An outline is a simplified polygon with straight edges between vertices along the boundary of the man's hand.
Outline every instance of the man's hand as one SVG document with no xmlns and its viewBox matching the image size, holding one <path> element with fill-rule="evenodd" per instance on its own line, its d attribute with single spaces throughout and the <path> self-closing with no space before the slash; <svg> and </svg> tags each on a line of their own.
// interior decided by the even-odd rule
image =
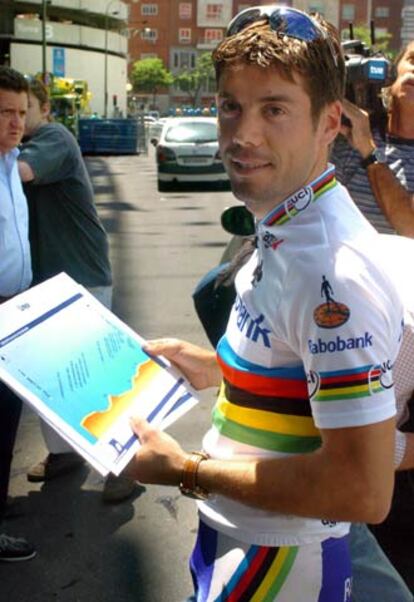
<svg viewBox="0 0 414 602">
<path fill-rule="evenodd" d="M 18 168 L 20 177 L 23 183 L 32 181 L 35 177 L 35 175 L 31 167 L 28 163 L 19 160 L 18 163 Z"/>
<path fill-rule="evenodd" d="M 215 353 L 202 348 L 187 342 L 172 338 L 170 339 L 159 339 L 150 341 L 144 346 L 144 350 L 151 355 L 162 355 L 166 358 L 177 368 L 181 371 L 195 389 L 199 390 L 214 386 L 219 386 L 221 379 L 221 373 L 217 363 Z"/>
<path fill-rule="evenodd" d="M 125 470 L 125 474 L 143 483 L 147 483 L 178 486 L 181 480 L 185 460 L 188 455 L 172 437 L 152 427 L 147 421 L 135 415 L 130 422 L 133 430 L 140 440 L 141 446 Z"/>
<path fill-rule="evenodd" d="M 372 135 L 368 113 L 347 100 L 343 100 L 343 114 L 348 118 L 351 123 L 351 126 L 343 124 L 341 126 L 340 133 L 345 136 L 351 146 L 357 150 L 361 155 L 362 158 L 369 156 L 376 146 Z"/>
</svg>

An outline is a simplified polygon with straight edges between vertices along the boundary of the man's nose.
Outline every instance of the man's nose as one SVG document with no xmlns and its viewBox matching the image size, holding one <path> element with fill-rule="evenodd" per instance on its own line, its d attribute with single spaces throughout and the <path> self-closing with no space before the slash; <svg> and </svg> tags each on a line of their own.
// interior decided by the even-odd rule
<svg viewBox="0 0 414 602">
<path fill-rule="evenodd" d="M 12 123 L 13 127 L 18 128 L 24 127 L 25 118 L 18 113 L 17 112 L 12 114 Z"/>
<path fill-rule="evenodd" d="M 263 139 L 263 133 L 259 118 L 253 113 L 245 113 L 239 119 L 233 135 L 233 139 L 234 143 L 244 146 L 259 146 Z"/>
</svg>

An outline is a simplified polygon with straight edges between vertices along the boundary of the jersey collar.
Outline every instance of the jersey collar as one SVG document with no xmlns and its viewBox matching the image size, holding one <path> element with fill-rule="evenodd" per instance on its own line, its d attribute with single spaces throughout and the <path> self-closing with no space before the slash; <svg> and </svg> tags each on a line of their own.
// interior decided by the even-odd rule
<svg viewBox="0 0 414 602">
<path fill-rule="evenodd" d="M 314 202 L 326 192 L 336 186 L 337 182 L 335 176 L 335 167 L 329 163 L 329 167 L 319 176 L 308 185 L 296 191 L 272 210 L 261 222 L 264 226 L 276 226 L 283 225 L 299 213 L 304 211 Z"/>
</svg>

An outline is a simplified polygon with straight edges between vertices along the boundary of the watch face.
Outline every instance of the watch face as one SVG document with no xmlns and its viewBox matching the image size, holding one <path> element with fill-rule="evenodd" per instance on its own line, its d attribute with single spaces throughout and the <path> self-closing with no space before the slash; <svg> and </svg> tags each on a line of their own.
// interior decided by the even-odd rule
<svg viewBox="0 0 414 602">
<path fill-rule="evenodd" d="M 386 157 L 384 152 L 382 149 L 376 148 L 372 155 L 374 155 L 377 162 L 381 163 L 385 163 L 386 161 Z"/>
</svg>

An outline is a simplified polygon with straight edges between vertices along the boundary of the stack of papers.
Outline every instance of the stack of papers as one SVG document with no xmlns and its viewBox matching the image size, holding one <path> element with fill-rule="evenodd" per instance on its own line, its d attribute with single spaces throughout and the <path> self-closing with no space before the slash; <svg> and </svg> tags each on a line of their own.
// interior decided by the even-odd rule
<svg viewBox="0 0 414 602">
<path fill-rule="evenodd" d="M 65 274 L 60 274 L 0 305 L 0 378 L 26 402 L 103 476 L 111 472 L 118 475 L 129 462 L 138 448 L 139 443 L 129 424 L 130 415 L 141 415 L 155 426 L 164 429 L 184 414 L 197 403 L 196 394 L 184 377 L 163 358 L 150 356 L 143 350 L 144 340 L 95 299 L 89 292 Z"/>
</svg>

